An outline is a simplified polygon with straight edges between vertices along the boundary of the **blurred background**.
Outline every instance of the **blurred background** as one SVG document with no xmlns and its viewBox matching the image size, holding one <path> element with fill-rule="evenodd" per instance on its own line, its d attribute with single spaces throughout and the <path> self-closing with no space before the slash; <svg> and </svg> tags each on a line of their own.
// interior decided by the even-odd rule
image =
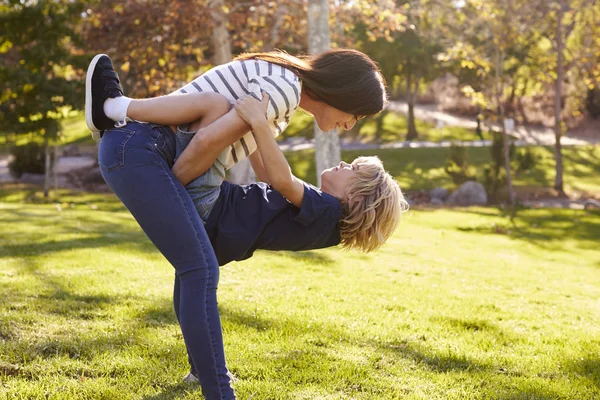
<svg viewBox="0 0 600 400">
<path fill-rule="evenodd" d="M 135 1 L 87 1 L 71 0 L 25 1 L 4 0 L 0 5 L 0 181 L 45 184 L 45 193 L 54 187 L 74 187 L 102 191 L 102 180 L 94 166 L 95 148 L 82 116 L 85 69 L 93 54 L 102 52 L 111 55 L 127 94 L 136 98 L 168 94 L 206 70 L 241 53 L 281 49 L 293 54 L 313 53 L 329 47 L 348 47 L 365 52 L 378 62 L 389 85 L 390 106 L 378 116 L 360 121 L 353 130 L 339 136 L 342 153 L 333 158 L 350 158 L 357 153 L 379 155 L 415 203 L 432 201 L 431 188 L 455 189 L 467 181 L 479 181 L 485 188 L 489 203 L 551 199 L 592 200 L 599 196 L 600 84 L 600 2 L 592 0 L 452 0 L 308 1 L 304 0 L 198 1 L 173 0 Z M 315 131 L 311 117 L 299 112 L 279 140 L 298 176 L 315 183 L 317 174 L 313 153 Z"/>
</svg>

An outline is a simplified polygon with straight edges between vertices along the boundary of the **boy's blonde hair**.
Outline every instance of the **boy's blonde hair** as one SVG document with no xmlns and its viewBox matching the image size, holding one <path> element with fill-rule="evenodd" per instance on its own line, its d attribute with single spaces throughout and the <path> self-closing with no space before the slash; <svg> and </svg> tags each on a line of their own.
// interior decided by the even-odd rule
<svg viewBox="0 0 600 400">
<path fill-rule="evenodd" d="M 394 178 L 384 170 L 383 165 L 379 158 L 375 157 L 360 157 L 351 162 L 356 171 L 347 190 L 343 216 L 340 225 L 341 244 L 347 248 L 355 248 L 368 252 L 378 249 L 392 234 L 400 221 L 402 213 L 408 210 L 408 204 Z"/>
</svg>

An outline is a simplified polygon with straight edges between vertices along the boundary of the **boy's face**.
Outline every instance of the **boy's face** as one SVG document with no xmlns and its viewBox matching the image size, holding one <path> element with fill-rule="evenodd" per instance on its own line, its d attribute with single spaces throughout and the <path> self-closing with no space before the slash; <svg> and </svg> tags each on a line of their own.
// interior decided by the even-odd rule
<svg viewBox="0 0 600 400">
<path fill-rule="evenodd" d="M 349 164 L 343 161 L 338 165 L 321 172 L 321 190 L 343 201 L 345 200 L 347 190 L 356 172 L 358 165 Z"/>
</svg>

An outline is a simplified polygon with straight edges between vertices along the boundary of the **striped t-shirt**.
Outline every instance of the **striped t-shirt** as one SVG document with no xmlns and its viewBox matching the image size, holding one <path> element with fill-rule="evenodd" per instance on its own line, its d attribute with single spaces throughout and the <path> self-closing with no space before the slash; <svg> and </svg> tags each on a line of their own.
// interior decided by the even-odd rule
<svg viewBox="0 0 600 400">
<path fill-rule="evenodd" d="M 179 93 L 189 93 L 209 91 L 216 92 L 224 96 L 233 104 L 236 100 L 245 95 L 250 94 L 258 99 L 262 98 L 261 90 L 269 94 L 270 100 L 267 112 L 267 117 L 272 133 L 276 138 L 287 126 L 300 101 L 301 86 L 298 77 L 292 71 L 275 64 L 260 60 L 238 60 L 213 68 L 178 90 Z M 248 156 L 256 150 L 257 146 L 252 133 L 248 133 L 238 141 L 220 153 L 217 160 L 227 169 Z"/>
</svg>

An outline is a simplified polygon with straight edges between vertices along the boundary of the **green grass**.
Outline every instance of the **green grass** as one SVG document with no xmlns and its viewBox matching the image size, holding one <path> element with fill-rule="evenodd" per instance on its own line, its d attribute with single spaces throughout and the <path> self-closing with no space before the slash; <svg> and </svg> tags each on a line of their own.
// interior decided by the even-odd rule
<svg viewBox="0 0 600 400">
<path fill-rule="evenodd" d="M 85 122 L 84 114 L 80 114 L 62 121 L 61 140 L 61 144 L 77 144 L 94 145 L 95 143 Z"/>
<path fill-rule="evenodd" d="M 400 183 L 402 188 L 412 190 L 429 189 L 440 186 L 451 188 L 455 187 L 451 179 L 444 170 L 444 166 L 449 154 L 449 148 L 402 148 L 400 149 L 379 149 L 342 152 L 342 158 L 349 162 L 360 155 L 377 155 L 383 162 L 385 167 Z M 564 181 L 567 192 L 574 194 L 600 194 L 600 146 L 591 146 L 563 147 L 564 165 Z M 549 147 L 533 147 L 532 149 L 538 161 L 532 170 L 518 174 L 513 177 L 515 186 L 522 188 L 548 188 L 553 186 L 555 171 L 554 156 L 553 149 Z M 298 177 L 314 184 L 316 180 L 314 149 L 286 153 L 286 157 Z M 490 163 L 489 148 L 469 147 L 467 151 L 469 162 L 480 179 L 484 166 Z"/>
<path fill-rule="evenodd" d="M 397 113 L 389 112 L 384 115 L 379 135 L 377 135 L 377 125 L 375 119 L 371 118 L 361 128 L 358 139 L 364 142 L 370 142 L 377 139 L 384 143 L 391 142 L 402 141 L 406 139 L 407 129 L 407 120 L 405 116 Z M 416 126 L 418 134 L 416 141 L 430 141 L 434 142 L 447 141 L 471 141 L 480 139 L 472 129 L 457 127 L 446 127 L 436 128 L 434 124 L 419 120 L 416 120 Z"/>
<path fill-rule="evenodd" d="M 258 252 L 253 259 L 222 267 L 219 297 L 229 367 L 239 380 L 234 386 L 240 399 L 466 399 L 592 399 L 600 397 L 600 339 L 598 335 L 600 284 L 598 242 L 600 235 L 600 214 L 569 210 L 522 210 L 512 226 L 495 208 L 420 210 L 407 213 L 400 228 L 381 251 L 367 256 L 335 249 L 305 252 Z M 0 192 L 0 287 L 0 399 L 200 399 L 199 388 L 179 383 L 187 369 L 185 350 L 171 305 L 173 270 L 112 195 L 60 193 L 60 201 L 47 204 L 33 190 L 9 189 Z"/>
<path fill-rule="evenodd" d="M 83 113 L 79 112 L 71 112 L 69 117 L 62 120 L 59 141 L 60 145 L 74 144 L 88 146 L 94 146 L 95 142 L 91 137 L 90 132 L 86 125 Z M 18 135 L 12 134 L 0 134 L 0 154 L 8 154 L 10 146 L 17 145 L 22 145 L 34 141 L 39 143 L 43 143 L 43 138 L 37 135 L 27 134 Z"/>
<path fill-rule="evenodd" d="M 407 127 L 407 121 L 405 116 L 397 113 L 389 112 L 384 115 L 379 133 L 377 136 L 377 123 L 375 118 L 368 118 L 360 128 L 359 132 L 354 139 L 366 143 L 375 141 L 379 141 L 383 143 L 402 141 L 406 139 Z M 432 124 L 417 119 L 416 124 L 419 135 L 416 141 L 432 141 L 437 142 L 446 140 L 453 141 L 471 141 L 480 139 L 472 129 L 456 127 L 449 127 L 437 128 Z M 288 127 L 283 133 L 282 138 L 297 137 L 314 137 L 313 130 L 313 118 L 301 111 L 295 114 Z M 342 137 L 352 135 L 350 132 L 342 133 Z"/>
</svg>

